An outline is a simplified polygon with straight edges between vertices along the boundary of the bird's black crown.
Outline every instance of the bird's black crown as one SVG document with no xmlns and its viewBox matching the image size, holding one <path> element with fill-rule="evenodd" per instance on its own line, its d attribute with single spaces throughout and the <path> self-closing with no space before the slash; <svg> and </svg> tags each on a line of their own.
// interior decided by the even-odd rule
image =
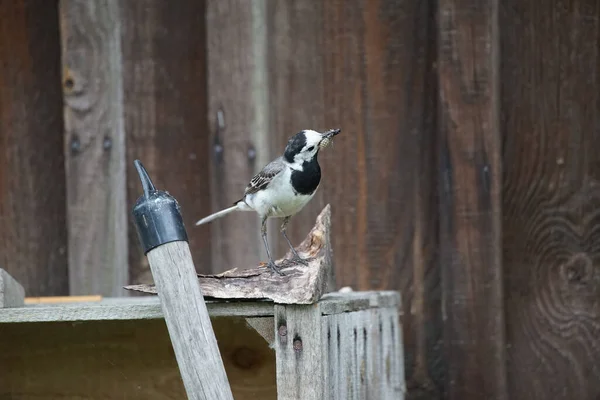
<svg viewBox="0 0 600 400">
<path fill-rule="evenodd" d="M 287 162 L 292 163 L 294 162 L 294 158 L 296 154 L 300 153 L 306 145 L 306 135 L 304 130 L 299 132 L 290 138 L 286 146 L 284 153 L 284 157 Z"/>
</svg>

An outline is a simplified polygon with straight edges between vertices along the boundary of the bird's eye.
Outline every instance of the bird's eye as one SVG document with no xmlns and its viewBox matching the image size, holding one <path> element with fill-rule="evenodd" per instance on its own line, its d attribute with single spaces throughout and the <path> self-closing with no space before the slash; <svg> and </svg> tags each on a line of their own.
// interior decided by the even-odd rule
<svg viewBox="0 0 600 400">
<path fill-rule="evenodd" d="M 307 151 L 311 151 L 314 150 L 314 146 L 310 146 L 307 150 Z"/>
</svg>

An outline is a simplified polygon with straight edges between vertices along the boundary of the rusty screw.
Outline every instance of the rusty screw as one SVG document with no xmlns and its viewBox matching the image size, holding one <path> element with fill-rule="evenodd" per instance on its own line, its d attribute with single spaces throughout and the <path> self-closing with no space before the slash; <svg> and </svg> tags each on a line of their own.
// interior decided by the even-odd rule
<svg viewBox="0 0 600 400">
<path fill-rule="evenodd" d="M 293 341 L 293 348 L 295 352 L 300 352 L 303 350 L 303 346 L 302 341 L 300 338 L 298 338 Z"/>
<path fill-rule="evenodd" d="M 285 325 L 281 325 L 278 329 L 278 334 L 281 336 L 286 336 L 287 334 L 287 326 Z"/>
</svg>

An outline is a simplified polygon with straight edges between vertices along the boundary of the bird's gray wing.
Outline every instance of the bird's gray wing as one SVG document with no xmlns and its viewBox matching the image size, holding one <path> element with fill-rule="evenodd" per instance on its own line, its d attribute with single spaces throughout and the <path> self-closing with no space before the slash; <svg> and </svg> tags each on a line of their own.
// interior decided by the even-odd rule
<svg viewBox="0 0 600 400">
<path fill-rule="evenodd" d="M 251 194 L 255 193 L 267 187 L 273 179 L 276 176 L 284 170 L 285 166 L 281 158 L 277 158 L 268 164 L 258 173 L 251 179 L 248 185 L 245 190 L 244 195 Z"/>
</svg>

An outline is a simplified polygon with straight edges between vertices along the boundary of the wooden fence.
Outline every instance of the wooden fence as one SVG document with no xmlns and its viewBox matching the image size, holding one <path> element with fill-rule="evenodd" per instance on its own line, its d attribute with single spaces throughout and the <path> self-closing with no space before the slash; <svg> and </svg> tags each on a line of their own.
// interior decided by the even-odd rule
<svg viewBox="0 0 600 400">
<path fill-rule="evenodd" d="M 28 296 L 78 294 L 122 295 L 121 284 L 147 282 L 151 277 L 131 223 L 130 209 L 140 192 L 132 162 L 140 158 L 157 184 L 180 200 L 196 265 L 201 273 L 254 264 L 263 258 L 257 216 L 241 214 L 199 228 L 192 222 L 236 199 L 252 174 L 282 149 L 288 137 L 302 128 L 343 128 L 333 150 L 321 153 L 324 181 L 316 198 L 290 225 L 290 236 L 298 243 L 326 203 L 332 204 L 336 284 L 361 289 L 398 289 L 402 291 L 406 375 L 411 399 L 596 399 L 600 394 L 600 220 L 596 209 L 600 201 L 600 105 L 599 56 L 600 8 L 594 0 L 455 0 L 423 1 L 401 0 L 195 0 L 168 1 L 154 0 L 0 0 L 0 265 L 25 285 Z M 285 248 L 275 229 L 271 235 L 280 256 Z"/>
</svg>

